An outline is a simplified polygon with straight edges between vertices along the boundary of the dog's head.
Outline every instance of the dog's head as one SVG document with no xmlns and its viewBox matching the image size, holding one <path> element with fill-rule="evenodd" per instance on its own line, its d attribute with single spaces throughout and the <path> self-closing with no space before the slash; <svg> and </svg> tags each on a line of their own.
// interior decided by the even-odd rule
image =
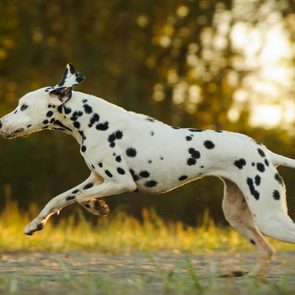
<svg viewBox="0 0 295 295">
<path fill-rule="evenodd" d="M 75 70 L 74 66 L 68 63 L 61 80 L 58 84 L 52 87 L 45 87 L 28 93 L 21 98 L 20 97 L 19 103 L 15 110 L 0 119 L 0 134 L 7 138 L 11 138 L 20 136 L 24 136 L 43 129 L 58 129 L 59 126 L 55 123 L 61 122 L 55 117 L 60 115 L 58 109 L 70 99 L 72 95 L 72 87 L 78 84 L 85 80 L 84 76 Z"/>
</svg>

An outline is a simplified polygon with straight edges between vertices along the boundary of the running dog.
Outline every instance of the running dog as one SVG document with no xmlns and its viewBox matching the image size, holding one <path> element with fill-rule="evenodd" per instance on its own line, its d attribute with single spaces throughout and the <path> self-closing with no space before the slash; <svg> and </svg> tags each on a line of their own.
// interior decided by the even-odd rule
<svg viewBox="0 0 295 295">
<path fill-rule="evenodd" d="M 224 197 L 222 205 L 225 216 L 228 222 L 254 246 L 260 258 L 259 263 L 252 273 L 263 276 L 275 251 L 264 238 L 261 232 L 275 239 L 295 244 L 295 225 L 287 214 L 286 193 L 285 185 L 276 168 L 280 165 L 295 168 L 295 160 L 274 153 L 251 138 L 242 134 L 217 130 L 206 130 L 172 127 L 150 117 L 125 110 L 100 98 L 80 92 L 73 91 L 73 87 L 86 79 L 68 63 L 61 81 L 55 86 L 42 88 L 24 95 L 19 101 L 18 108 L 0 119 L 0 134 L 8 139 L 23 136 L 42 130 L 60 130 L 73 136 L 80 144 L 80 152 L 91 172 L 89 178 L 75 187 L 51 199 L 37 217 L 25 227 L 24 231 L 28 236 L 42 229 L 51 215 L 56 214 L 64 207 L 77 202 L 94 214 L 105 214 L 109 210 L 104 202 L 98 202 L 98 198 L 128 192 L 163 193 L 205 176 L 217 176 L 224 182 Z"/>
</svg>

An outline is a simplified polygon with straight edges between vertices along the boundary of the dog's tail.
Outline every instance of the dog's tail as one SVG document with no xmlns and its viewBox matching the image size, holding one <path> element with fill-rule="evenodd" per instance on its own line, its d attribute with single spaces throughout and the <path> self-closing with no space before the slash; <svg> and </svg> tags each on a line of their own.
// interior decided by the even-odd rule
<svg viewBox="0 0 295 295">
<path fill-rule="evenodd" d="M 281 155 L 277 154 L 273 152 L 269 151 L 270 157 L 272 162 L 275 166 L 279 166 L 280 165 L 292 168 L 295 168 L 295 160 Z"/>
</svg>

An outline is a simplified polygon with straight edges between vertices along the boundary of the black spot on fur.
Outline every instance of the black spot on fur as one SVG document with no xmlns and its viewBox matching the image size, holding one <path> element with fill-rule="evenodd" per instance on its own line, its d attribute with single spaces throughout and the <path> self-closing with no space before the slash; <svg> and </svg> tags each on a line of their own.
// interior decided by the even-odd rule
<svg viewBox="0 0 295 295">
<path fill-rule="evenodd" d="M 73 195 L 66 197 L 66 199 L 64 200 L 69 201 L 75 199 L 75 196 L 71 196 Z"/>
<path fill-rule="evenodd" d="M 122 160 L 121 156 L 119 155 L 120 156 L 116 156 L 115 160 L 118 162 L 121 162 Z"/>
<path fill-rule="evenodd" d="M 110 142 L 110 147 L 115 147 L 115 140 L 118 140 L 122 138 L 123 136 L 123 135 L 122 131 L 119 130 L 113 133 L 108 137 L 108 141 Z"/>
<path fill-rule="evenodd" d="M 256 244 L 256 242 L 252 239 L 250 239 L 250 243 L 255 246 Z"/>
<path fill-rule="evenodd" d="M 85 145 L 82 145 L 81 147 L 81 151 L 84 153 L 86 150 L 87 149 Z"/>
<path fill-rule="evenodd" d="M 78 189 L 76 189 L 72 191 L 73 194 L 77 194 L 80 190 Z"/>
<path fill-rule="evenodd" d="M 70 120 L 75 121 L 84 114 L 83 113 L 82 111 L 75 111 L 71 114 L 73 115 L 71 116 Z"/>
<path fill-rule="evenodd" d="M 53 112 L 52 111 L 48 111 L 46 115 L 46 117 L 50 118 L 51 116 L 52 118 Z"/>
<path fill-rule="evenodd" d="M 264 161 L 264 162 L 266 166 L 269 166 L 269 162 L 266 158 Z"/>
<path fill-rule="evenodd" d="M 21 111 L 25 111 L 28 107 L 28 105 L 24 104 L 22 104 L 20 109 Z"/>
<path fill-rule="evenodd" d="M 63 107 L 65 115 L 66 114 L 70 114 L 71 112 L 71 108 L 64 106 Z"/>
<path fill-rule="evenodd" d="M 116 139 L 122 139 L 123 135 L 122 131 L 119 130 L 115 132 L 115 135 Z"/>
<path fill-rule="evenodd" d="M 208 149 L 212 149 L 216 146 L 215 145 L 212 141 L 208 140 L 207 139 L 204 143 L 204 146 Z"/>
<path fill-rule="evenodd" d="M 196 159 L 192 158 L 189 158 L 187 161 L 187 165 L 190 166 L 197 164 L 196 163 Z"/>
<path fill-rule="evenodd" d="M 102 131 L 104 131 L 108 129 L 109 127 L 109 122 L 105 121 L 107 122 L 101 123 L 96 125 L 96 129 Z"/>
<path fill-rule="evenodd" d="M 43 121 L 43 124 L 48 124 L 49 122 L 47 119 Z"/>
<path fill-rule="evenodd" d="M 154 136 L 154 132 L 152 131 L 150 132 L 151 136 Z"/>
<path fill-rule="evenodd" d="M 92 107 L 87 104 L 84 104 L 83 107 L 85 111 L 85 112 L 89 114 L 93 112 Z"/>
<path fill-rule="evenodd" d="M 87 184 L 82 188 L 84 189 L 88 189 L 92 187 L 93 187 L 94 184 L 93 183 L 89 183 Z"/>
<path fill-rule="evenodd" d="M 147 181 L 144 185 L 147 187 L 152 188 L 150 187 L 155 187 L 157 184 L 157 182 L 153 180 L 149 180 L 151 181 Z"/>
<path fill-rule="evenodd" d="M 242 167 L 246 165 L 246 160 L 242 158 L 240 159 L 235 161 L 234 164 L 237 168 L 242 169 L 244 168 Z"/>
<path fill-rule="evenodd" d="M 114 133 L 112 134 L 108 137 L 108 141 L 110 142 L 114 142 L 116 138 Z"/>
<path fill-rule="evenodd" d="M 61 113 L 63 112 L 63 107 L 62 106 L 58 106 L 57 109 L 58 112 Z"/>
<path fill-rule="evenodd" d="M 190 130 L 188 131 L 195 132 L 202 132 L 205 130 L 191 128 L 187 130 Z"/>
<path fill-rule="evenodd" d="M 192 158 L 197 159 L 199 159 L 201 156 L 200 152 L 196 150 L 193 148 L 189 148 L 188 152 L 190 153 Z"/>
<path fill-rule="evenodd" d="M 186 140 L 189 141 L 193 140 L 192 139 L 192 137 L 190 136 L 186 136 Z"/>
<path fill-rule="evenodd" d="M 136 149 L 132 148 L 128 148 L 126 151 L 126 155 L 129 157 L 135 157 L 137 153 Z"/>
<path fill-rule="evenodd" d="M 75 121 L 73 124 L 75 128 L 79 129 L 81 125 L 78 121 Z"/>
<path fill-rule="evenodd" d="M 178 180 L 181 181 L 182 181 L 188 178 L 186 175 L 183 175 L 179 177 Z"/>
<path fill-rule="evenodd" d="M 261 148 L 258 148 L 258 152 L 261 157 L 265 157 L 266 156 L 264 152 Z"/>
<path fill-rule="evenodd" d="M 85 78 L 82 74 L 78 73 L 78 75 L 76 77 L 76 82 L 79 83 L 80 83 L 85 80 Z"/>
<path fill-rule="evenodd" d="M 258 175 L 256 175 L 255 178 L 255 183 L 258 187 L 260 185 L 261 181 L 261 177 Z"/>
<path fill-rule="evenodd" d="M 255 190 L 254 183 L 253 184 L 253 179 L 251 178 L 247 178 L 247 182 L 251 195 L 254 196 L 255 199 L 258 200 L 260 196 L 259 192 Z"/>
<path fill-rule="evenodd" d="M 152 160 L 148 160 L 148 163 L 151 164 L 152 162 Z"/>
<path fill-rule="evenodd" d="M 276 200 L 280 200 L 280 195 L 279 191 L 275 190 L 273 192 L 273 198 Z"/>
<path fill-rule="evenodd" d="M 98 165 L 100 168 L 104 166 L 103 165 L 100 161 L 98 164 Z"/>
<path fill-rule="evenodd" d="M 131 173 L 132 177 L 135 182 L 141 178 L 135 173 L 136 172 L 132 169 L 130 169 L 129 172 Z"/>
<path fill-rule="evenodd" d="M 263 172 L 265 171 L 265 167 L 263 163 L 257 163 L 256 166 L 258 171 Z"/>
<path fill-rule="evenodd" d="M 122 175 L 126 174 L 125 173 L 124 169 L 123 169 L 119 167 L 118 166 L 117 171 L 118 173 Z"/>
<path fill-rule="evenodd" d="M 108 170 L 105 170 L 105 174 L 109 177 L 112 178 L 113 177 L 112 173 Z"/>
<path fill-rule="evenodd" d="M 144 178 L 148 178 L 150 175 L 150 173 L 148 171 L 144 170 L 145 171 L 141 171 L 139 174 L 140 177 Z"/>
<path fill-rule="evenodd" d="M 88 126 L 91 127 L 97 122 L 98 122 L 100 117 L 99 116 L 97 113 L 95 113 L 91 116 Z"/>
<path fill-rule="evenodd" d="M 283 180 L 281 176 L 277 173 L 276 173 L 274 177 L 279 183 L 281 186 L 283 184 Z"/>
</svg>

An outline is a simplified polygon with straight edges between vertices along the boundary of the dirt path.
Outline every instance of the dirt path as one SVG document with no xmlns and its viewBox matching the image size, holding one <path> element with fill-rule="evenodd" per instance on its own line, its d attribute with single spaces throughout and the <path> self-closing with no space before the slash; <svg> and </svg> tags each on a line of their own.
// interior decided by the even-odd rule
<svg viewBox="0 0 295 295">
<path fill-rule="evenodd" d="M 249 253 L 245 254 L 231 254 L 189 255 L 170 253 L 157 253 L 152 255 L 143 253 L 136 253 L 121 255 L 114 255 L 98 253 L 72 252 L 67 254 L 61 253 L 2 253 L 0 259 L 0 274 L 2 290 L 19 291 L 23 294 L 33 286 L 44 289 L 46 294 L 56 293 L 56 289 L 61 290 L 67 282 L 72 286 L 77 282 L 83 280 L 87 283 L 87 279 L 99 278 L 102 288 L 107 288 L 109 283 L 123 287 L 138 286 L 139 283 L 148 282 L 149 289 L 154 291 L 159 289 L 162 281 L 166 278 L 175 274 L 179 276 L 184 276 L 188 275 L 188 270 L 191 266 L 201 281 L 209 277 L 211 272 L 215 270 L 218 274 L 227 273 L 234 270 L 239 270 L 248 271 L 255 263 L 255 256 Z M 275 282 L 279 282 L 287 276 L 294 279 L 289 281 L 295 288 L 295 252 L 278 253 L 271 265 L 268 275 L 268 280 Z M 242 278 L 234 278 L 237 280 Z"/>
</svg>

